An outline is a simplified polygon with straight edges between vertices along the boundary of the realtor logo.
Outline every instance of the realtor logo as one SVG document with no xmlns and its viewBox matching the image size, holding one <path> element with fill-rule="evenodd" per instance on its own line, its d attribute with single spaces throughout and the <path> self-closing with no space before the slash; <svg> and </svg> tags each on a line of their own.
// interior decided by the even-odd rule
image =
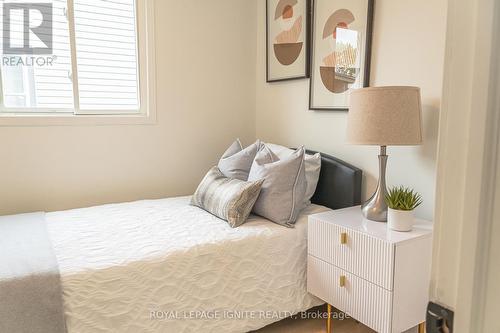
<svg viewBox="0 0 500 333">
<path fill-rule="evenodd" d="M 53 33 L 52 18 L 53 10 L 52 3 L 4 3 L 3 8 L 3 54 L 20 54 L 43 55 L 52 54 L 53 46 Z"/>
</svg>

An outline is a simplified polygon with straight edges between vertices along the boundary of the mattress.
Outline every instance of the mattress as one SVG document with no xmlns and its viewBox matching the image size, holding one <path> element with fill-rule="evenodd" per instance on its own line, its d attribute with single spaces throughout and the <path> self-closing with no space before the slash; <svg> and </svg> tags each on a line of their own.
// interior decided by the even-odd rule
<svg viewBox="0 0 500 333">
<path fill-rule="evenodd" d="M 226 222 L 188 203 L 190 196 L 158 200 L 150 200 L 50 213 L 46 215 L 47 225 L 60 270 L 65 314 L 69 332 L 219 332 L 248 332 L 322 303 L 323 302 L 306 292 L 307 215 L 327 210 L 321 206 L 311 205 L 302 212 L 294 229 L 285 228 L 260 217 L 251 216 L 246 224 L 236 229 L 230 228 Z"/>
</svg>

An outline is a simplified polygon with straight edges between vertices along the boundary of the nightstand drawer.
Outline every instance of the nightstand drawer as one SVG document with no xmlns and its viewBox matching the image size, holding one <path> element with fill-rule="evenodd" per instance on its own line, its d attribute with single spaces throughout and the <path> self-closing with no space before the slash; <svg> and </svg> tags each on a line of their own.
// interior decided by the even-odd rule
<svg viewBox="0 0 500 333">
<path fill-rule="evenodd" d="M 360 278 L 322 260 L 309 255 L 308 260 L 307 287 L 309 292 L 325 301 L 359 321 L 378 332 L 385 333 L 389 333 L 391 329 L 390 325 L 391 321 L 391 307 L 392 293 L 380 287 Z"/>
<path fill-rule="evenodd" d="M 361 232 L 355 231 L 342 226 L 320 220 L 311 216 L 309 220 L 308 231 L 308 253 L 351 273 L 388 290 L 393 290 L 394 245 L 390 243 Z"/>
</svg>

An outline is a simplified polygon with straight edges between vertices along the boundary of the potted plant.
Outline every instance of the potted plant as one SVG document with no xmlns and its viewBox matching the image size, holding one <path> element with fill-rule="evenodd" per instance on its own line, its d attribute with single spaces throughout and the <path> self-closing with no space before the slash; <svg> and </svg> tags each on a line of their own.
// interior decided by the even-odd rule
<svg viewBox="0 0 500 333">
<path fill-rule="evenodd" d="M 414 209 L 422 203 L 422 199 L 420 194 L 409 188 L 401 186 L 391 188 L 386 196 L 386 202 L 388 206 L 388 226 L 391 230 L 406 232 L 411 231 L 414 223 L 414 217 L 413 213 Z"/>
</svg>

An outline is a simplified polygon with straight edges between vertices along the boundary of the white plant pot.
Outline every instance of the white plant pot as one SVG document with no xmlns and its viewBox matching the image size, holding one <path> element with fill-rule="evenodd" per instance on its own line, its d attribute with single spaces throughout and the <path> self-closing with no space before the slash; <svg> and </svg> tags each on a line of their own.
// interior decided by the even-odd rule
<svg viewBox="0 0 500 333">
<path fill-rule="evenodd" d="M 412 230 L 414 223 L 414 216 L 413 211 L 396 210 L 389 208 L 388 211 L 388 228 L 397 231 L 404 232 L 408 232 Z"/>
</svg>

